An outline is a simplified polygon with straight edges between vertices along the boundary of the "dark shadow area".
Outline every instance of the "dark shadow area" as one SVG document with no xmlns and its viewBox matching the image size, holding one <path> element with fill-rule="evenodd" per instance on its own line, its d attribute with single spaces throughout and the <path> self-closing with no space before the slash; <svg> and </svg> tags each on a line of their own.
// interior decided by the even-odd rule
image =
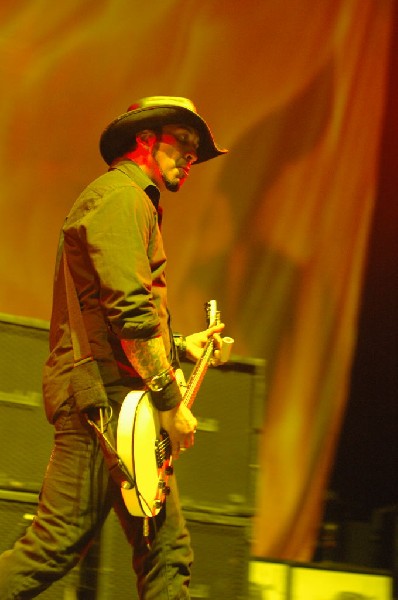
<svg viewBox="0 0 398 600">
<path fill-rule="evenodd" d="M 396 110 L 398 98 L 398 18 L 395 18 L 389 75 L 389 86 L 381 148 L 378 191 L 369 246 L 359 323 L 357 346 L 353 365 L 349 400 L 331 484 L 340 497 L 366 516 L 375 508 L 398 501 L 398 354 L 397 343 L 398 321 L 398 211 L 397 207 L 398 185 L 398 122 Z"/>
<path fill-rule="evenodd" d="M 398 122 L 396 110 L 398 98 L 398 7 L 396 6 L 390 55 L 388 91 L 380 155 L 379 182 L 372 229 L 369 242 L 368 256 L 359 322 L 359 329 L 346 414 L 330 483 L 330 490 L 325 507 L 324 528 L 334 529 L 334 539 L 327 544 L 333 555 L 331 559 L 392 571 L 394 579 L 394 598 L 398 598 L 398 350 L 397 343 L 398 321 L 398 211 L 397 207 L 398 185 Z"/>
</svg>

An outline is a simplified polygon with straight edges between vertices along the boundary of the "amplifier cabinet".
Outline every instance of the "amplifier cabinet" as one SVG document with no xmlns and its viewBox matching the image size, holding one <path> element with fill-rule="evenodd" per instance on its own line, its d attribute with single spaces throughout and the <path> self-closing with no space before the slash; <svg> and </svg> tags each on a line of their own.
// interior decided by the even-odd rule
<svg viewBox="0 0 398 600">
<path fill-rule="evenodd" d="M 246 359 L 233 356 L 226 365 L 208 369 L 194 403 L 192 410 L 198 421 L 194 447 L 180 457 L 174 464 L 179 486 L 181 500 L 184 506 L 202 510 L 216 511 L 227 514 L 251 514 L 255 506 L 255 489 L 259 466 L 258 447 L 264 419 L 265 391 L 265 361 L 258 359 Z M 187 380 L 193 368 L 192 363 L 183 362 L 182 367 Z"/>
<path fill-rule="evenodd" d="M 233 357 L 225 366 L 208 369 L 195 401 L 193 411 L 198 420 L 198 427 L 195 439 L 195 446 L 175 463 L 182 502 L 185 506 L 207 510 L 216 510 L 229 514 L 251 513 L 254 509 L 256 480 L 259 466 L 258 455 L 259 440 L 262 428 L 265 399 L 265 360 Z M 53 430 L 47 423 L 42 404 L 42 369 L 48 354 L 48 322 L 7 315 L 0 313 L 0 433 L 3 446 L 7 451 L 0 454 L 0 486 L 39 491 L 52 446 Z M 192 370 L 194 364 L 183 361 L 182 367 L 187 379 Z"/>
<path fill-rule="evenodd" d="M 190 594 L 192 600 L 220 600 L 248 600 L 248 568 L 251 518 L 245 517 L 231 517 L 215 513 L 207 513 L 185 510 L 184 513 L 191 538 L 194 556 Z M 138 599 L 134 574 L 132 570 L 131 549 L 124 536 L 116 515 L 112 512 L 106 521 L 101 538 L 99 568 L 97 582 L 97 600 L 133 600 Z"/>
<path fill-rule="evenodd" d="M 138 600 L 138 596 L 132 566 L 131 550 L 125 538 L 115 513 L 111 512 L 105 523 L 102 533 L 98 541 L 92 545 L 87 555 L 80 564 L 62 579 L 54 583 L 37 597 L 44 600 Z M 36 512 L 37 507 L 38 495 L 31 492 L 22 492 L 0 488 L 0 553 L 11 548 L 22 535 L 30 524 Z"/>
<path fill-rule="evenodd" d="M 37 504 L 37 495 L 33 493 L 20 492 L 11 490 L 0 489 L 0 553 L 6 550 L 11 549 L 14 544 L 23 534 L 31 522 L 36 512 Z M 79 565 L 61 580 L 54 583 L 45 591 L 37 596 L 42 600 L 77 600 L 78 594 L 81 567 Z M 95 589 L 90 590 L 86 589 L 85 600 L 94 600 Z"/>
<path fill-rule="evenodd" d="M 42 372 L 44 363 L 48 355 L 48 323 L 41 321 L 0 314 L 0 434 L 4 451 L 0 455 L 0 486 L 39 491 L 52 446 L 53 430 L 46 419 L 42 402 Z"/>
<path fill-rule="evenodd" d="M 24 395 L 26 401 L 32 400 L 32 396 L 37 395 L 41 396 L 42 384 L 42 369 L 49 352 L 49 322 L 36 319 L 31 319 L 0 313 L 0 351 L 1 355 L 0 368 L 0 389 L 4 398 L 7 394 L 18 395 L 22 401 Z"/>
<path fill-rule="evenodd" d="M 251 534 L 251 519 L 247 517 L 237 517 L 229 516 L 218 513 L 208 513 L 197 511 L 185 510 L 185 516 L 191 537 L 194 554 L 190 592 L 192 600 L 200 599 L 219 600 L 248 600 L 248 575 Z"/>
<path fill-rule="evenodd" d="M 136 578 L 132 566 L 132 550 L 126 539 L 118 519 L 115 513 L 112 510 L 105 523 L 100 540 L 100 548 L 98 565 L 97 592 L 96 600 L 138 600 L 138 593 L 136 587 Z"/>
</svg>

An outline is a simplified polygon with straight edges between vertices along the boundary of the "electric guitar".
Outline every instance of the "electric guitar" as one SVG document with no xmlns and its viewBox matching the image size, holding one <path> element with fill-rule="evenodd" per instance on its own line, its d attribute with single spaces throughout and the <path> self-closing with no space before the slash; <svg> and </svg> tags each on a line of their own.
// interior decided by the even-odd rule
<svg viewBox="0 0 398 600">
<path fill-rule="evenodd" d="M 173 473 L 170 439 L 166 431 L 160 428 L 158 412 L 151 402 L 150 391 L 130 391 L 123 402 L 118 420 L 117 435 L 117 450 L 120 457 L 128 471 L 134 484 L 128 488 L 122 487 L 122 496 L 128 510 L 133 516 L 150 517 L 157 515 L 161 509 L 170 491 L 168 484 L 169 478 Z M 214 340 L 210 337 L 186 384 L 181 369 L 176 370 L 176 377 L 183 395 L 183 402 L 188 408 L 192 406 L 211 360 L 214 347 Z M 220 323 L 220 314 L 217 310 L 217 304 L 214 299 L 205 304 L 208 327 Z"/>
</svg>

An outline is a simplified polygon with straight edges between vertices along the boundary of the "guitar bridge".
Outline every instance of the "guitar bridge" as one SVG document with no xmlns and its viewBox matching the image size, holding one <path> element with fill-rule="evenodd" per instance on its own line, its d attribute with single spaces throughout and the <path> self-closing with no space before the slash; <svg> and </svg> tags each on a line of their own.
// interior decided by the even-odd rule
<svg viewBox="0 0 398 600">
<path fill-rule="evenodd" d="M 165 430 L 161 430 L 160 435 L 161 437 L 155 441 L 155 455 L 158 469 L 161 469 L 165 461 L 169 459 L 171 455 L 171 444 L 169 436 Z"/>
</svg>

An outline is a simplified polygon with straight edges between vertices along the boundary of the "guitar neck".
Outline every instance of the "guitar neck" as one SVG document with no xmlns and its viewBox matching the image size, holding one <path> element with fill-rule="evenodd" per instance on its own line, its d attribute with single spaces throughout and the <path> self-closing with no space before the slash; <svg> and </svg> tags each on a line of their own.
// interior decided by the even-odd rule
<svg viewBox="0 0 398 600">
<path fill-rule="evenodd" d="M 201 384 L 209 366 L 213 354 L 214 340 L 210 338 L 205 347 L 201 356 L 196 363 L 187 383 L 187 387 L 183 399 L 184 404 L 189 408 L 191 408 Z"/>
<path fill-rule="evenodd" d="M 184 404 L 190 409 L 195 399 L 200 386 L 210 364 L 212 358 L 214 347 L 214 338 L 209 338 L 203 350 L 202 354 L 196 363 L 192 372 L 189 378 L 183 400 Z M 215 300 L 211 300 L 205 304 L 205 308 L 207 317 L 207 325 L 209 328 L 211 324 L 216 325 L 220 323 L 220 313 L 217 309 L 217 303 Z"/>
</svg>

